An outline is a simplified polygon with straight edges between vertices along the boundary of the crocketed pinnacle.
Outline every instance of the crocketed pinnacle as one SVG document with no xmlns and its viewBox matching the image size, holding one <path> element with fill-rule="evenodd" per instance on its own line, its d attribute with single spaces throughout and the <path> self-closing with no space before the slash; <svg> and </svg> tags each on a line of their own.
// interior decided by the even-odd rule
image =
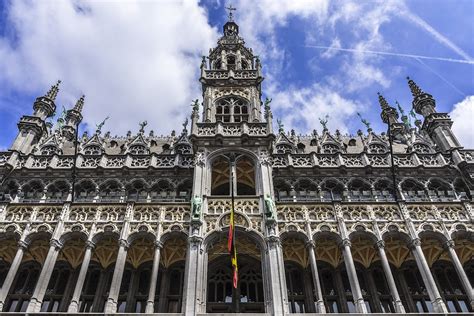
<svg viewBox="0 0 474 316">
<path fill-rule="evenodd" d="M 80 112 L 82 111 L 84 105 L 84 101 L 85 95 L 82 95 L 78 100 L 75 105 L 74 108 L 75 111 Z"/>
<path fill-rule="evenodd" d="M 56 84 L 52 86 L 50 90 L 46 93 L 45 97 L 53 101 L 55 101 L 56 98 L 59 90 L 59 85 L 61 82 L 61 80 L 58 80 Z"/>
<path fill-rule="evenodd" d="M 376 93 L 378 94 L 379 102 L 382 109 L 388 109 L 389 107 L 389 105 L 385 98 L 382 96 L 380 92 Z"/>
<path fill-rule="evenodd" d="M 419 86 L 409 77 L 407 77 L 409 87 L 413 96 L 414 97 L 418 96 L 422 94 L 423 94 L 423 92 Z"/>
</svg>

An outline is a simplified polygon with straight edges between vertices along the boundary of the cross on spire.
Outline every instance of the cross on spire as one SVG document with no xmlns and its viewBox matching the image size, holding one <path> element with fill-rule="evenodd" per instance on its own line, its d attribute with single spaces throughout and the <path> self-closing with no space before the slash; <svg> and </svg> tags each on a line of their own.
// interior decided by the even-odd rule
<svg viewBox="0 0 474 316">
<path fill-rule="evenodd" d="M 237 10 L 236 8 L 231 5 L 233 4 L 231 4 L 227 7 L 224 8 L 227 9 L 229 11 L 228 16 L 229 21 L 231 21 L 232 23 L 233 19 L 233 12 L 231 12 Z"/>
</svg>

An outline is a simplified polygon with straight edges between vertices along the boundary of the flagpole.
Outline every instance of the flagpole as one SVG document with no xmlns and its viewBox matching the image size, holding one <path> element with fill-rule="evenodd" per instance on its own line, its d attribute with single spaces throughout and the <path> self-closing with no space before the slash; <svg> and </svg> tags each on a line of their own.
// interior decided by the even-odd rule
<svg viewBox="0 0 474 316">
<path fill-rule="evenodd" d="M 75 192 L 76 172 L 76 168 L 78 152 L 78 137 L 79 129 L 78 131 L 79 125 L 81 123 L 77 122 L 76 127 L 75 135 L 74 150 L 74 154 L 72 170 L 72 189 L 71 191 L 72 195 L 71 199 L 71 203 L 74 203 L 75 197 Z"/>
</svg>

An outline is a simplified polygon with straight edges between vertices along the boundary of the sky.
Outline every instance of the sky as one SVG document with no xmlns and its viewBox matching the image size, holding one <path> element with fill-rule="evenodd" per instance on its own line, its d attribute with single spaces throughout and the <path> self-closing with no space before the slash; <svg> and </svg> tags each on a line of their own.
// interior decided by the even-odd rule
<svg viewBox="0 0 474 316">
<path fill-rule="evenodd" d="M 192 99 L 202 99 L 199 72 L 201 56 L 207 55 L 210 47 L 215 47 L 227 17 L 225 7 L 231 3 L 235 8 L 235 21 L 240 27 L 240 34 L 262 61 L 265 79 L 262 86 L 263 98 L 270 97 L 274 119 L 281 119 L 286 130 L 295 129 L 298 135 L 322 130 L 319 119 L 328 115 L 329 130 L 353 134 L 364 127 L 357 113 L 371 122 L 372 128 L 379 133 L 387 129 L 381 121 L 377 93 L 381 92 L 392 106 L 398 101 L 406 113 L 411 110 L 412 97 L 405 78 L 409 76 L 436 99 L 436 111 L 450 113 L 454 122 L 453 129 L 463 146 L 474 149 L 474 1 L 470 0 L 343 0 L 235 0 L 231 2 L 222 0 L 100 1 L 58 0 L 0 0 L 0 150 L 7 150 L 18 133 L 16 125 L 22 115 L 32 115 L 34 98 L 44 94 L 59 78 L 62 82 L 56 103 L 58 116 L 64 106 L 68 110 L 84 93 L 85 101 L 81 130 L 94 131 L 97 123 L 110 116 L 103 129 L 114 135 L 125 135 L 129 130 L 135 134 L 144 119 L 148 122 L 147 130 L 154 130 L 155 135 L 170 134 L 173 129 L 180 130 L 181 124 L 190 113 Z"/>
</svg>

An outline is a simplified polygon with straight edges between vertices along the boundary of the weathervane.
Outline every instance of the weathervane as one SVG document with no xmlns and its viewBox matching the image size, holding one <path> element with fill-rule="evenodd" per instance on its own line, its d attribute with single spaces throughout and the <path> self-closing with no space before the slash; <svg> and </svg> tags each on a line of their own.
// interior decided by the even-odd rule
<svg viewBox="0 0 474 316">
<path fill-rule="evenodd" d="M 224 8 L 227 9 L 229 11 L 228 16 L 229 21 L 231 21 L 232 23 L 233 19 L 233 12 L 231 12 L 236 10 L 236 8 L 231 6 L 233 5 L 231 4 L 230 3 L 229 7 Z"/>
</svg>

